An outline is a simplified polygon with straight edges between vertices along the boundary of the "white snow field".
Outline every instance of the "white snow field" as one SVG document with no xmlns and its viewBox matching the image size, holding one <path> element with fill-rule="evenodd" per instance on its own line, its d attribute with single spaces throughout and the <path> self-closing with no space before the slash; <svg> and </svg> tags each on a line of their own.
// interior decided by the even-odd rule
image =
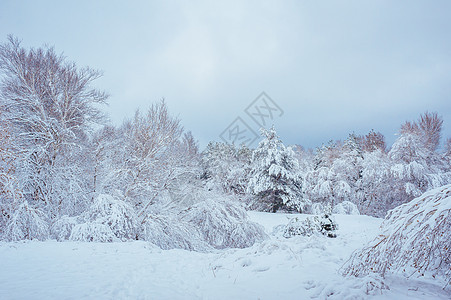
<svg viewBox="0 0 451 300">
<path fill-rule="evenodd" d="M 400 275 L 392 275 L 382 279 L 376 276 L 362 278 L 342 277 L 339 273 L 340 268 L 354 250 L 362 246 L 375 237 L 382 219 L 356 215 L 335 215 L 336 220 L 339 225 L 338 238 L 329 238 L 322 236 L 283 238 L 281 234 L 273 231 L 275 226 L 288 223 L 288 219 L 298 215 L 250 212 L 251 219 L 263 225 L 269 235 L 268 239 L 249 248 L 220 250 L 208 253 L 191 252 L 184 250 L 162 250 L 147 242 L 92 243 L 80 242 L 30 242 L 0 243 L 0 299 L 312 299 L 451 299 L 449 289 L 443 290 L 444 282 L 439 280 L 412 278 L 408 279 Z"/>
</svg>

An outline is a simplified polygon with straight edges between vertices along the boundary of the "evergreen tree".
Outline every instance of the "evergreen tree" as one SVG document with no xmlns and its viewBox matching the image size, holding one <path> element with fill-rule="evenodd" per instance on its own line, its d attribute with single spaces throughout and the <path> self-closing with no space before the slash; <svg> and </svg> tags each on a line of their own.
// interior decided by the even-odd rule
<svg viewBox="0 0 451 300">
<path fill-rule="evenodd" d="M 291 148 L 285 147 L 277 135 L 273 126 L 270 130 L 261 129 L 261 133 L 264 138 L 253 152 L 252 161 L 252 166 L 248 188 L 248 191 L 253 194 L 266 204 L 269 209 L 274 212 L 283 207 L 293 207 L 297 209 L 302 209 L 302 201 L 300 201 L 300 189 L 299 166 L 294 153 Z"/>
</svg>

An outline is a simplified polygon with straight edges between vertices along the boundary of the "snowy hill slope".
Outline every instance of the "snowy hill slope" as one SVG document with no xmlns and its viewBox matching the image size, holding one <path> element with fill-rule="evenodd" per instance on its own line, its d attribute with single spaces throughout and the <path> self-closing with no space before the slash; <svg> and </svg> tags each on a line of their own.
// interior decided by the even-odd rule
<svg viewBox="0 0 451 300">
<path fill-rule="evenodd" d="M 339 225 L 338 238 L 332 239 L 322 236 L 285 238 L 272 232 L 275 226 L 288 223 L 288 218 L 298 215 L 250 212 L 251 219 L 263 225 L 270 238 L 249 248 L 220 250 L 209 253 L 201 253 L 182 250 L 162 250 L 146 242 L 100 243 L 68 242 L 32 242 L 0 243 L 0 299 L 196 299 L 377 299 L 449 299 L 449 292 L 442 290 L 440 284 L 433 281 L 410 279 L 392 275 L 383 280 L 377 277 L 355 278 L 345 278 L 338 274 L 338 270 L 354 250 L 361 247 L 375 236 L 382 220 L 366 216 L 355 216 L 335 215 Z"/>
</svg>

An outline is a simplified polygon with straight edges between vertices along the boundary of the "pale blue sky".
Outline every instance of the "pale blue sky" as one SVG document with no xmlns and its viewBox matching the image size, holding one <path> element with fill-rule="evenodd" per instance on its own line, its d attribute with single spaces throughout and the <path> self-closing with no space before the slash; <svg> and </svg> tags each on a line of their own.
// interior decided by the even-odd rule
<svg viewBox="0 0 451 300">
<path fill-rule="evenodd" d="M 296 143 L 313 148 L 331 139 L 345 138 L 351 131 L 362 135 L 373 128 L 384 133 L 390 145 L 401 123 L 416 118 L 426 110 L 438 112 L 444 119 L 444 137 L 451 137 L 451 1 L 225 1 L 221 2 L 141 1 L 19 1 L 0 0 L 0 38 L 4 41 L 9 33 L 21 38 L 25 46 L 51 45 L 81 66 L 87 65 L 104 71 L 104 77 L 97 82 L 97 87 L 111 93 L 110 104 L 106 109 L 114 123 L 118 124 L 138 107 L 143 108 L 165 96 L 170 109 L 204 146 L 210 140 L 218 140 L 222 131 L 238 116 L 254 126 L 243 110 L 264 90 L 285 112 L 274 123 L 286 145 Z"/>
</svg>

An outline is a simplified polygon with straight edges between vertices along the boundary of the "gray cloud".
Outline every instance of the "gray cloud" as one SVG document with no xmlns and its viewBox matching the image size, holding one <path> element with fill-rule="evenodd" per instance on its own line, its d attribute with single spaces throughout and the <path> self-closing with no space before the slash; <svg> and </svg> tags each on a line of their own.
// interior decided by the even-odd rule
<svg viewBox="0 0 451 300">
<path fill-rule="evenodd" d="M 345 138 L 352 131 L 362 134 L 373 128 L 385 134 L 389 143 L 393 142 L 400 124 L 409 119 L 416 119 L 423 111 L 438 111 L 444 118 L 444 137 L 451 137 L 451 107 L 449 98 L 451 90 L 451 22 L 449 18 L 450 1 L 364 1 L 317 2 L 279 1 L 229 1 L 222 3 L 147 2 L 79 1 L 71 3 L 36 1 L 1 1 L 0 6 L 0 37 L 12 33 L 24 40 L 25 45 L 39 46 L 45 43 L 51 44 L 81 65 L 86 65 L 104 70 L 105 75 L 97 84 L 111 93 L 110 106 L 106 108 L 114 123 L 119 123 L 139 107 L 143 108 L 165 96 L 170 108 L 204 145 L 210 140 L 219 140 L 219 134 L 238 116 L 245 118 L 244 108 L 262 91 L 266 91 L 285 111 L 284 116 L 274 122 L 281 136 L 287 144 L 299 143 L 311 148 L 331 139 Z"/>
</svg>

